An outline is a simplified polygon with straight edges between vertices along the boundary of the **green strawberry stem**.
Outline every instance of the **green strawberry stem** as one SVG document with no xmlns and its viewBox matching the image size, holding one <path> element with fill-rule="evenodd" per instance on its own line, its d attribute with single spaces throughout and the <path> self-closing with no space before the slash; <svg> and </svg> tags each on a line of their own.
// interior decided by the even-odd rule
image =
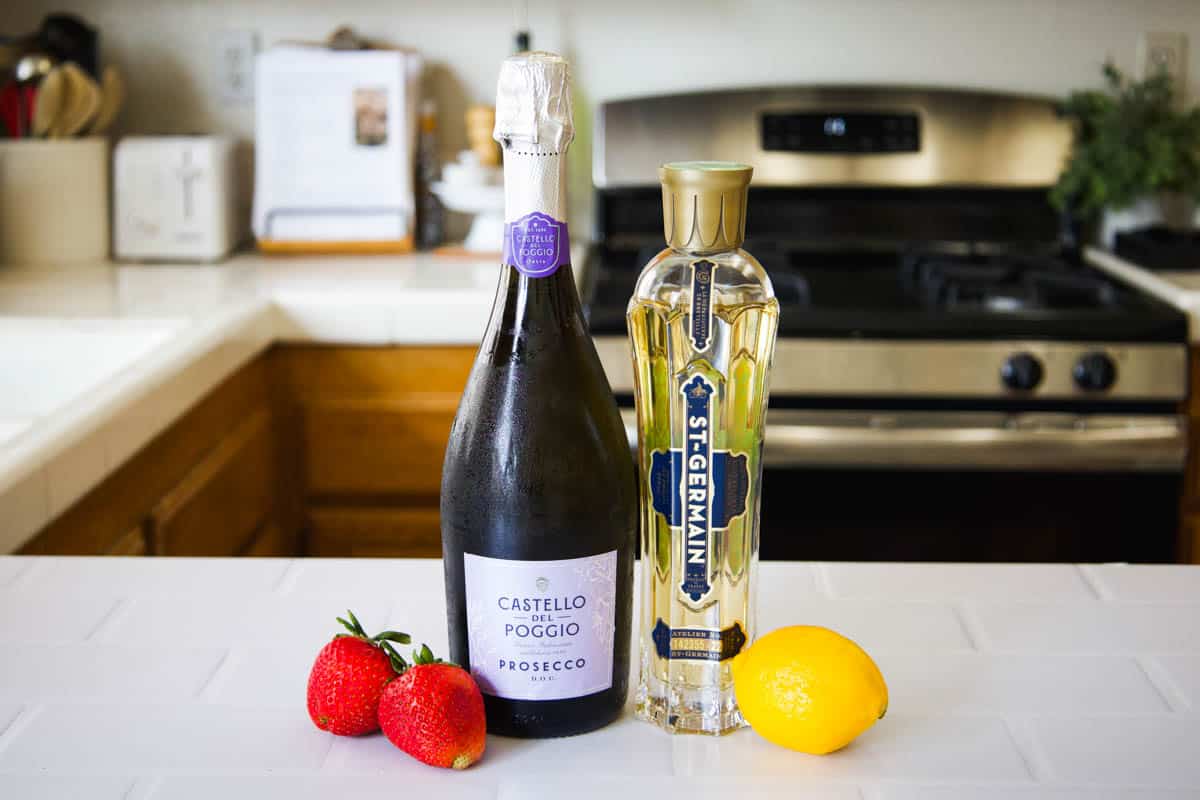
<svg viewBox="0 0 1200 800">
<path fill-rule="evenodd" d="M 347 610 L 348 620 L 341 617 L 335 618 L 349 633 L 338 633 L 335 638 L 348 637 L 358 638 L 383 650 L 388 656 L 392 666 L 397 674 L 402 674 L 411 666 L 395 649 L 391 643 L 406 644 L 412 643 L 410 635 L 402 632 L 387 630 L 373 636 L 368 635 L 352 611 Z M 428 644 L 422 644 L 421 649 L 413 651 L 413 665 L 444 663 L 449 663 L 435 657 Z"/>
</svg>

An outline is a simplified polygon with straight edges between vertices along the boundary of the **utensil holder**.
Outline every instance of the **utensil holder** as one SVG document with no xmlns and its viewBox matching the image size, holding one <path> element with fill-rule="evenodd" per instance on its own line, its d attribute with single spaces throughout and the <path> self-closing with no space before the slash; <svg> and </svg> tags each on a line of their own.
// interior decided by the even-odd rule
<svg viewBox="0 0 1200 800">
<path fill-rule="evenodd" d="M 48 141 L 31 139 L 0 141 L 0 263 L 15 264 L 63 263 L 104 260 L 109 253 L 109 140 L 103 136 Z"/>
</svg>

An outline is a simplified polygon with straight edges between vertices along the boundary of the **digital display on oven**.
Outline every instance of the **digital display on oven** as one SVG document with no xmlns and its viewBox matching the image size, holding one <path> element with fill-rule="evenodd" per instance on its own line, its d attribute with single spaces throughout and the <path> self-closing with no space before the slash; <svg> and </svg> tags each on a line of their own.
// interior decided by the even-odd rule
<svg viewBox="0 0 1200 800">
<path fill-rule="evenodd" d="M 824 112 L 767 112 L 761 116 L 761 137 L 763 150 L 805 153 L 845 153 L 868 154 L 911 153 L 920 151 L 920 122 L 917 113 L 873 113 L 828 111 Z"/>
</svg>

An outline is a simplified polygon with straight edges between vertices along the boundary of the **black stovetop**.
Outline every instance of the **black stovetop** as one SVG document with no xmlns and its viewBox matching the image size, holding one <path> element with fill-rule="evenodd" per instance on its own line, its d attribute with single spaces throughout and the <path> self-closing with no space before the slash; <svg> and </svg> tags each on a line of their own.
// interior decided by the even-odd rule
<svg viewBox="0 0 1200 800">
<path fill-rule="evenodd" d="M 1145 341 L 1182 342 L 1187 340 L 1187 319 L 1182 312 L 1077 260 L 1061 256 L 1053 246 L 972 252 L 971 247 L 907 247 L 895 249 L 803 249 L 768 240 L 748 241 L 744 247 L 762 263 L 771 277 L 780 306 L 780 337 L 906 339 L 1043 339 L 1122 342 Z M 613 247 L 600 244 L 589 255 L 584 301 L 593 335 L 625 335 L 625 308 L 642 265 L 660 249 L 659 245 Z"/>
</svg>

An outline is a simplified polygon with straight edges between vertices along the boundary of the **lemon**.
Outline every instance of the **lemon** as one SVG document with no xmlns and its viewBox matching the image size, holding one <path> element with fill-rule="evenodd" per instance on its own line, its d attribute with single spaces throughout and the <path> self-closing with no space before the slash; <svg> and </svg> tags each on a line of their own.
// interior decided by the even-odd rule
<svg viewBox="0 0 1200 800">
<path fill-rule="evenodd" d="M 793 626 L 778 629 L 760 638 L 730 663 L 736 698 L 745 719 L 757 733 L 773 743 L 805 753 L 824 754 L 841 749 L 883 716 L 888 706 L 888 691 L 882 674 L 870 656 L 853 641 L 827 628 L 812 626 Z"/>
</svg>

